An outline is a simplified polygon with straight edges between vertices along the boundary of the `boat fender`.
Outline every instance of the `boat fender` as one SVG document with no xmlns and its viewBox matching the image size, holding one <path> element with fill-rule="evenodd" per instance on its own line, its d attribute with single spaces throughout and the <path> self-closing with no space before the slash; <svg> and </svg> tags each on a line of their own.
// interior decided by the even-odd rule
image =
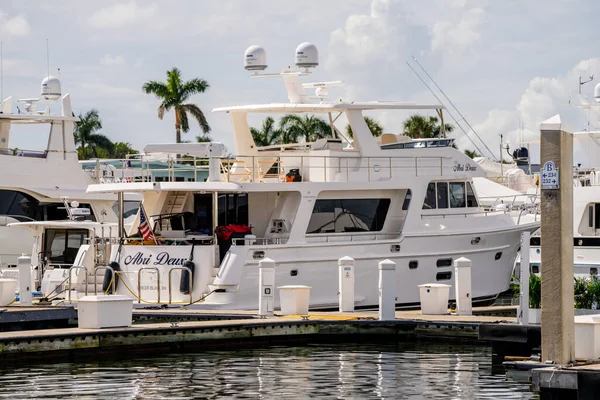
<svg viewBox="0 0 600 400">
<path fill-rule="evenodd" d="M 111 282 L 113 277 L 112 276 L 112 272 L 110 269 L 106 269 L 105 272 L 102 288 L 103 293 L 109 294 L 113 294 L 112 291 L 112 286 Z M 108 266 L 113 269 L 112 270 L 116 272 L 121 270 L 120 265 L 117 261 L 111 261 Z M 118 285 L 119 279 L 119 275 L 115 273 L 115 282 L 114 286 L 116 291 Z"/>
<path fill-rule="evenodd" d="M 192 247 L 189 259 L 184 262 L 183 266 L 190 269 L 191 273 L 186 270 L 182 270 L 180 281 L 180 287 L 179 289 L 181 293 L 185 295 L 189 295 L 189 288 L 190 280 L 193 279 L 193 275 L 195 270 L 195 265 L 193 261 L 193 256 L 195 244 L 195 240 L 192 240 Z"/>
</svg>

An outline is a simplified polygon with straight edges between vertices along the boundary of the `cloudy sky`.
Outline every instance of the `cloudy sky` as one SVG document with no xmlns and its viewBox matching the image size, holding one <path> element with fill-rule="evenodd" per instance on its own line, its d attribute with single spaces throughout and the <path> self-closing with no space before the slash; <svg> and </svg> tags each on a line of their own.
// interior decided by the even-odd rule
<svg viewBox="0 0 600 400">
<path fill-rule="evenodd" d="M 4 51 L 4 96 L 29 97 L 39 94 L 39 83 L 46 74 L 46 38 L 50 44 L 50 71 L 55 75 L 59 67 L 64 93 L 70 92 L 76 113 L 97 107 L 104 123 L 104 133 L 115 141 L 127 141 L 140 150 L 147 143 L 174 141 L 174 118 L 168 114 L 162 122 L 156 116 L 158 101 L 140 90 L 144 81 L 163 79 L 167 69 L 177 65 L 186 78 L 201 77 L 211 83 L 210 91 L 191 99 L 206 112 L 214 138 L 233 148 L 228 116 L 209 112 L 213 107 L 287 100 L 280 81 L 248 79 L 241 58 L 246 47 L 256 43 L 266 48 L 271 72 L 293 63 L 294 49 L 299 42 L 311 41 L 319 48 L 321 64 L 312 76 L 314 80 L 344 80 L 347 85 L 332 92 L 332 97 L 348 100 L 387 100 L 435 102 L 434 98 L 405 63 L 413 56 L 418 59 L 492 150 L 497 152 L 500 133 L 505 135 L 513 148 L 521 135 L 529 141 L 537 140 L 540 122 L 559 112 L 574 130 L 599 127 L 597 110 L 588 113 L 571 105 L 578 104 L 578 77 L 596 76 L 594 82 L 582 86 L 583 93 L 592 100 L 594 85 L 600 81 L 600 25 L 596 24 L 600 5 L 597 0 L 476 0 L 302 0 L 177 0 L 132 0 L 92 2 L 73 0 L 54 2 L 3 0 L 0 4 L 0 37 Z M 36 149 L 45 146 L 45 141 L 25 134 L 15 138 L 15 147 Z M 400 131 L 404 115 L 378 115 L 386 131 Z M 461 132 L 455 132 L 462 149 L 475 148 Z M 195 126 L 183 139 L 193 140 L 200 130 Z"/>
</svg>

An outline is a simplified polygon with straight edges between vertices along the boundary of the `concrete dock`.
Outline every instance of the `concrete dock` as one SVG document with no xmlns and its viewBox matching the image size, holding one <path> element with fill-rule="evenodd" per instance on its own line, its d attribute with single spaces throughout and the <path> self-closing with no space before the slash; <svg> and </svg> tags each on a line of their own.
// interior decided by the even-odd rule
<svg viewBox="0 0 600 400">
<path fill-rule="evenodd" d="M 256 317 L 256 312 L 223 312 L 192 310 L 136 310 L 134 319 L 142 317 L 144 323 L 134 323 L 133 327 L 121 328 L 93 329 L 69 328 L 0 332 L 0 357 L 5 361 L 28 358 L 33 361 L 47 358 L 87 356 L 91 353 L 111 354 L 130 353 L 135 351 L 156 353 L 161 352 L 180 351 L 192 348 L 221 347 L 234 347 L 247 344 L 293 343 L 311 341 L 376 341 L 385 340 L 404 341 L 424 339 L 438 339 L 475 342 L 480 342 L 479 325 L 500 322 L 515 323 L 515 317 L 481 315 L 465 316 L 447 315 L 425 316 L 418 311 L 398 311 L 394 321 L 377 321 L 377 312 L 317 312 L 304 316 L 278 316 L 262 319 Z M 494 313 L 492 307 L 477 311 L 485 314 Z M 510 313 L 512 309 L 504 307 L 497 310 L 501 313 Z"/>
</svg>

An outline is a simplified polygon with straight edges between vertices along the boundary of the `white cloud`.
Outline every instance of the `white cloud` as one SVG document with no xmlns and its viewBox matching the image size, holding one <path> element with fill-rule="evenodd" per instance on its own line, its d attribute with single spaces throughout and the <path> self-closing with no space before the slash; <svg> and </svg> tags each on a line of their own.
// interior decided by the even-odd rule
<svg viewBox="0 0 600 400">
<path fill-rule="evenodd" d="M 100 61 L 102 65 L 110 66 L 117 65 L 121 65 L 125 63 L 125 61 L 124 57 L 120 55 L 115 56 L 109 55 L 111 54 L 107 54 L 103 57 L 102 57 Z"/>
<path fill-rule="evenodd" d="M 4 13 L 0 10 L 0 37 L 6 36 L 10 37 L 15 36 L 25 36 L 29 35 L 30 31 L 30 26 L 28 22 L 26 17 L 22 14 L 9 18 L 8 14 Z"/>
<path fill-rule="evenodd" d="M 81 94 L 87 93 L 87 96 L 84 95 L 83 98 L 89 97 L 93 98 L 98 97 L 104 97 L 113 98 L 113 100 L 115 96 L 138 96 L 139 92 L 127 87 L 122 87 L 99 83 L 81 83 L 79 86 L 85 91 Z"/>
<path fill-rule="evenodd" d="M 156 16 L 158 12 L 158 7 L 155 3 L 144 5 L 139 5 L 135 0 L 130 2 L 117 4 L 96 11 L 89 17 L 89 22 L 93 28 L 100 29 L 106 29 L 121 28 L 133 23 L 148 23 L 148 20 Z"/>
<path fill-rule="evenodd" d="M 481 29 L 485 21 L 486 15 L 485 11 L 480 8 L 474 8 L 465 12 L 458 21 L 440 21 L 433 24 L 432 31 L 431 49 L 435 52 L 441 52 L 455 56 L 457 53 L 461 53 L 468 49 L 481 38 Z"/>
</svg>

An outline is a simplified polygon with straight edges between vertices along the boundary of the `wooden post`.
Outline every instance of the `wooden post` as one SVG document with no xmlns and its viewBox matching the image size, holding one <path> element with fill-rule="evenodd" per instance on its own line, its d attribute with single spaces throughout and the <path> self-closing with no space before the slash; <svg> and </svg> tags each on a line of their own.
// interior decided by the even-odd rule
<svg viewBox="0 0 600 400">
<path fill-rule="evenodd" d="M 563 130 L 561 118 L 558 114 L 541 123 L 541 163 L 540 180 L 542 192 L 541 201 L 541 268 L 542 286 L 541 291 L 542 361 L 550 360 L 558 364 L 567 364 L 575 359 L 574 334 L 574 283 L 573 260 L 573 157 L 572 134 Z"/>
</svg>

